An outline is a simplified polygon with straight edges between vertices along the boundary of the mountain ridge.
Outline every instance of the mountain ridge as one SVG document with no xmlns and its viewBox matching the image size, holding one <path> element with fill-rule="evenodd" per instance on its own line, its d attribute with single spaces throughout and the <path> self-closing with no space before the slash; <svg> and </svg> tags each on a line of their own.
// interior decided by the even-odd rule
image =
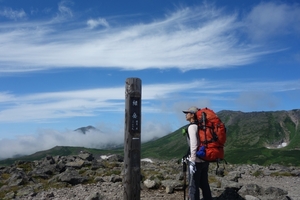
<svg viewBox="0 0 300 200">
<path fill-rule="evenodd" d="M 229 141 L 236 141 L 232 143 L 237 145 L 237 140 L 240 143 L 251 141 L 252 145 L 247 145 L 251 147 L 255 144 L 255 141 L 259 143 L 258 147 L 272 147 L 277 146 L 281 143 L 286 142 L 290 149 L 299 148 L 300 146 L 292 142 L 293 138 L 299 141 L 300 137 L 299 129 L 300 115 L 300 109 L 296 109 L 288 111 L 270 111 L 252 112 L 246 113 L 238 111 L 221 111 L 217 113 L 218 115 L 226 125 L 228 132 Z M 231 138 L 235 135 L 238 139 L 238 140 Z M 227 143 L 227 146 L 232 144 Z"/>
<path fill-rule="evenodd" d="M 78 128 L 73 131 L 75 131 L 80 132 L 84 134 L 86 134 L 86 132 L 93 131 L 100 131 L 98 129 L 93 126 L 89 125 L 87 126 Z"/>
</svg>

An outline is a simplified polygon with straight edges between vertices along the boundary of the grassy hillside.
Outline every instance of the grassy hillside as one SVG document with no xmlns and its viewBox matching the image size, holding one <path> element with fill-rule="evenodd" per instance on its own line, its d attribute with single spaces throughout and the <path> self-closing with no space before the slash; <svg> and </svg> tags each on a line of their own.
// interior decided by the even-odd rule
<svg viewBox="0 0 300 200">
<path fill-rule="evenodd" d="M 275 148 L 284 142 L 288 144 L 287 149 L 291 150 L 300 148 L 300 129 L 298 125 L 300 122 L 300 110 L 294 110 L 292 111 L 262 112 L 256 112 L 246 113 L 230 111 L 221 111 L 218 115 L 223 121 L 226 125 L 227 129 L 227 141 L 226 145 L 228 149 L 259 148 L 264 147 Z"/>
<path fill-rule="evenodd" d="M 176 131 L 154 141 L 152 141 L 142 144 L 141 149 L 141 155 L 142 157 L 166 159 L 176 158 L 177 159 L 182 158 L 184 154 L 186 154 L 188 148 L 185 136 L 183 136 L 181 130 L 183 129 L 181 128 Z"/>
<path fill-rule="evenodd" d="M 299 161 L 300 151 L 298 150 L 289 150 L 284 148 L 282 149 L 276 149 L 258 148 L 255 148 L 251 149 L 239 149 L 234 150 L 230 149 L 225 151 L 225 158 L 229 163 L 238 164 L 242 163 L 253 164 L 266 165 L 275 164 L 279 164 L 289 166 L 300 166 L 300 159 Z"/>
<path fill-rule="evenodd" d="M 261 112 L 254 112 L 248 113 L 229 111 L 221 111 L 218 115 L 226 125 L 227 129 L 227 141 L 225 151 L 225 158 L 231 163 L 256 163 L 262 165 L 266 165 L 276 163 L 286 165 L 300 165 L 299 157 L 300 155 L 300 130 L 299 126 L 300 122 L 300 110 L 293 110 L 291 111 Z M 287 146 L 282 148 L 277 147 L 286 142 Z"/>
</svg>

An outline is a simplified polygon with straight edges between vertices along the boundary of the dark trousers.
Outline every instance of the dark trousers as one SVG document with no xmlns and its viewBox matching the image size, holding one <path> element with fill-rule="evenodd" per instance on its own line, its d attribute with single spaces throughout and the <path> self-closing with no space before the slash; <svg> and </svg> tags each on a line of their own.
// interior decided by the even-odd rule
<svg viewBox="0 0 300 200">
<path fill-rule="evenodd" d="M 210 187 L 208 181 L 208 172 L 209 164 L 208 162 L 205 162 L 201 163 L 196 163 L 196 171 L 192 176 L 190 173 L 189 178 L 189 199 L 192 200 L 200 200 L 200 193 L 199 188 L 201 188 L 204 200 L 212 200 L 212 197 Z"/>
</svg>

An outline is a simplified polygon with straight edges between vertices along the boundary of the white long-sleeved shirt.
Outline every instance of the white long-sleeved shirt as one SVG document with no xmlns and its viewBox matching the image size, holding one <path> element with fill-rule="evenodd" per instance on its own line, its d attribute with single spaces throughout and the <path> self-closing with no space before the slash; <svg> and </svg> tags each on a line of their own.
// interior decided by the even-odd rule
<svg viewBox="0 0 300 200">
<path fill-rule="evenodd" d="M 190 156 L 189 160 L 193 162 L 204 162 L 204 161 L 197 157 L 196 154 L 200 143 L 198 135 L 198 128 L 197 124 L 190 124 L 188 128 L 188 131 L 189 137 L 187 137 L 189 146 L 190 146 Z"/>
</svg>

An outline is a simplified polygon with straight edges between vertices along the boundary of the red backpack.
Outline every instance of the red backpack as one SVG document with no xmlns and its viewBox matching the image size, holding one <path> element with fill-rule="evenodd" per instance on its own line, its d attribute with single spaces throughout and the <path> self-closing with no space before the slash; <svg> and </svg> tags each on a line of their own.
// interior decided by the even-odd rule
<svg viewBox="0 0 300 200">
<path fill-rule="evenodd" d="M 196 114 L 199 123 L 198 126 L 198 131 L 200 143 L 199 149 L 197 153 L 197 156 L 206 161 L 210 161 L 210 162 L 223 160 L 224 158 L 224 145 L 226 141 L 226 129 L 225 125 L 218 117 L 214 111 L 208 108 L 202 108 L 204 109 L 199 109 Z"/>
</svg>

